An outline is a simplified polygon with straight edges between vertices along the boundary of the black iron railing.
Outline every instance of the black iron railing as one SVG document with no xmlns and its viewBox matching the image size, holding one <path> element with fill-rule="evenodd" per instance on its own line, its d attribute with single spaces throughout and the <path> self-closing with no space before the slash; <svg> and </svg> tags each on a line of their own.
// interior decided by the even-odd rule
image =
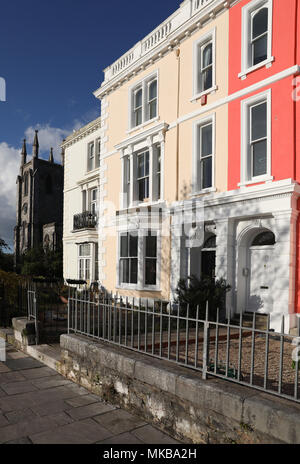
<svg viewBox="0 0 300 464">
<path fill-rule="evenodd" d="M 92 229 L 96 228 L 97 222 L 97 216 L 95 213 L 89 212 L 83 212 L 83 213 L 75 215 L 73 219 L 73 228 L 74 230 L 78 230 L 87 229 L 87 228 Z"/>
</svg>

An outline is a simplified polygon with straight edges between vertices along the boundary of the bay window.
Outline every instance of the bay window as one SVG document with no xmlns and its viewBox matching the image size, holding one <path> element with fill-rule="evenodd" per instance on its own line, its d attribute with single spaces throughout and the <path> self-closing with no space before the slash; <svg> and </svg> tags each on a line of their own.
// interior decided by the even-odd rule
<svg viewBox="0 0 300 464">
<path fill-rule="evenodd" d="M 79 280 L 84 280 L 89 281 L 91 277 L 91 245 L 92 244 L 88 243 L 87 244 L 83 244 L 79 245 Z"/>
<path fill-rule="evenodd" d="M 158 278 L 158 239 L 157 232 L 145 231 L 139 231 L 120 233 L 119 240 L 119 285 L 123 287 L 136 288 L 142 289 L 145 288 L 152 288 L 157 286 Z"/>
<path fill-rule="evenodd" d="M 138 284 L 138 235 L 131 233 L 126 233 L 120 235 L 120 284 Z"/>
<path fill-rule="evenodd" d="M 84 280 L 89 282 L 98 280 L 99 271 L 98 268 L 99 263 L 98 258 L 98 243 L 83 243 L 78 245 L 78 280 Z"/>
<path fill-rule="evenodd" d="M 138 205 L 146 200 L 153 201 L 159 201 L 162 197 L 162 176 L 161 149 L 161 145 L 157 144 L 152 146 L 148 149 L 123 156 L 122 172 L 123 182 L 123 194 L 122 207 L 126 208 Z"/>
</svg>

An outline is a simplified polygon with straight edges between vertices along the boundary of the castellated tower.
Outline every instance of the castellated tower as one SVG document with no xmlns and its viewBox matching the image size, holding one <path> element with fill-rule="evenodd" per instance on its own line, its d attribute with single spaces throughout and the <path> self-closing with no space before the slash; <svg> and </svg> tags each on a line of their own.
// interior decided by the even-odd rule
<svg viewBox="0 0 300 464">
<path fill-rule="evenodd" d="M 39 158 L 39 148 L 38 131 L 36 130 L 33 144 L 32 157 L 28 160 L 26 141 L 24 139 L 21 155 L 21 161 L 19 174 L 16 181 L 17 187 L 16 222 L 16 226 L 14 230 L 14 242 L 15 264 L 17 270 L 19 265 L 21 256 L 28 250 L 43 245 L 55 250 L 62 246 L 63 195 L 63 185 L 64 169 L 62 165 L 55 163 L 53 153 L 53 149 L 51 148 L 48 161 L 43 159 Z"/>
</svg>

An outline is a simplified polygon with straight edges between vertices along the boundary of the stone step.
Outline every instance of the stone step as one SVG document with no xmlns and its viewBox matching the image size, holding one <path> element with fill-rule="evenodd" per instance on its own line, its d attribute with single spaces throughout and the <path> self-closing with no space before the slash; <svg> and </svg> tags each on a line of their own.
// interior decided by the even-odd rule
<svg viewBox="0 0 300 464">
<path fill-rule="evenodd" d="M 263 314 L 256 314 L 255 328 L 257 329 L 266 330 L 267 328 L 267 315 Z M 245 312 L 242 319 L 242 323 L 244 327 L 252 327 L 253 323 L 253 313 Z M 234 325 L 239 325 L 240 323 L 240 316 L 239 314 L 235 314 L 231 320 L 231 324 Z"/>
</svg>

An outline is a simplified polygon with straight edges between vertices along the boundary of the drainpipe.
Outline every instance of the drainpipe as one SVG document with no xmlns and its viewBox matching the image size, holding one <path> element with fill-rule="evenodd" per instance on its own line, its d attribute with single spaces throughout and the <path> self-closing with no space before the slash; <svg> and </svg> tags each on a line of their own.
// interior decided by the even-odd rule
<svg viewBox="0 0 300 464">
<path fill-rule="evenodd" d="M 176 195 L 175 200 L 178 201 L 179 199 L 179 126 L 178 122 L 180 109 L 180 72 L 181 68 L 180 55 L 180 50 L 178 47 L 175 51 L 178 65 L 177 68 L 178 75 L 177 80 L 178 84 L 177 89 L 177 106 L 176 117 L 177 121 L 176 126 Z"/>
<path fill-rule="evenodd" d="M 297 158 L 297 100 L 298 99 L 294 98 L 293 107 L 293 111 L 294 115 L 293 120 L 294 128 L 294 171 L 293 176 L 295 181 L 297 178 L 297 166 L 296 162 Z M 298 1 L 300 0 L 295 0 L 295 36 L 294 57 L 294 62 L 295 66 L 297 64 L 298 56 L 298 5 Z"/>
</svg>

